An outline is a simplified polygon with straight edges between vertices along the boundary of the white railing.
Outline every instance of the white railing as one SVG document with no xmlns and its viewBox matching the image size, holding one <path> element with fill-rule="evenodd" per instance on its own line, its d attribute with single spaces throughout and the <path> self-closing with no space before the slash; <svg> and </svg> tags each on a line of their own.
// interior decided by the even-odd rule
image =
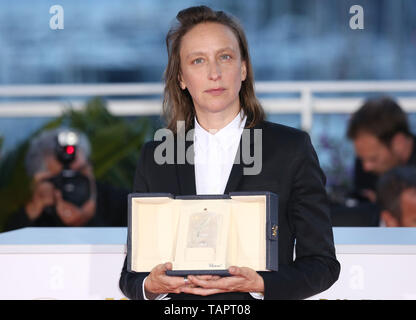
<svg viewBox="0 0 416 320">
<path fill-rule="evenodd" d="M 75 109 L 82 109 L 85 104 L 85 100 L 94 96 L 111 96 L 112 98 L 106 100 L 109 111 L 116 115 L 157 115 L 161 113 L 161 103 L 163 88 L 163 83 L 140 83 L 138 84 L 87 84 L 65 85 L 10 85 L 0 86 L 0 98 L 13 98 L 13 100 L 0 103 L 0 117 L 21 117 L 58 116 L 71 105 Z M 416 81 L 300 81 L 296 82 L 256 82 L 256 89 L 264 108 L 267 113 L 299 113 L 301 117 L 301 127 L 308 131 L 312 128 L 313 113 L 352 113 L 361 105 L 366 98 L 368 93 L 385 94 L 393 94 L 398 96 L 397 100 L 406 112 L 416 112 Z M 345 93 L 358 95 L 358 97 L 320 97 L 316 94 L 345 94 Z M 295 94 L 294 98 L 280 97 L 265 97 L 271 94 Z M 156 96 L 156 98 L 140 98 L 149 95 Z M 404 93 L 409 96 L 400 97 L 399 95 Z M 34 98 L 31 102 L 30 98 Z"/>
</svg>

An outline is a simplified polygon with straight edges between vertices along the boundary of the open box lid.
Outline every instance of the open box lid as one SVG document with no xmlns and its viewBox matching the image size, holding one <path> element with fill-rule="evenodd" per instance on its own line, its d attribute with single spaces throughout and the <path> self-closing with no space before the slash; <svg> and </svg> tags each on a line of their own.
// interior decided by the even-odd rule
<svg viewBox="0 0 416 320">
<path fill-rule="evenodd" d="M 174 275 L 201 274 L 228 274 L 227 270 L 230 265 L 247 266 L 259 271 L 277 271 L 278 265 L 277 229 L 278 213 L 278 196 L 270 192 L 233 192 L 226 195 L 214 195 L 174 196 L 168 193 L 133 193 L 129 195 L 128 200 L 129 210 L 127 267 L 129 271 L 142 272 L 150 272 L 152 268 L 158 264 L 170 261 L 173 265 L 173 270 L 168 273 Z"/>
</svg>

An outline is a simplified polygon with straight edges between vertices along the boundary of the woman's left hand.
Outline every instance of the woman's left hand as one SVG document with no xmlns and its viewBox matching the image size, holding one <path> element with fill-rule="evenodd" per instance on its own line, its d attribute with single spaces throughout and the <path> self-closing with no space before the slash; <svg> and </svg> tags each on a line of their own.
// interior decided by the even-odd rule
<svg viewBox="0 0 416 320">
<path fill-rule="evenodd" d="M 231 276 L 225 277 L 215 278 L 207 280 L 201 277 L 188 275 L 188 280 L 196 286 L 181 288 L 181 292 L 203 296 L 220 293 L 229 292 L 249 292 L 264 293 L 264 282 L 262 277 L 254 270 L 250 268 L 231 266 L 228 270 Z"/>
</svg>

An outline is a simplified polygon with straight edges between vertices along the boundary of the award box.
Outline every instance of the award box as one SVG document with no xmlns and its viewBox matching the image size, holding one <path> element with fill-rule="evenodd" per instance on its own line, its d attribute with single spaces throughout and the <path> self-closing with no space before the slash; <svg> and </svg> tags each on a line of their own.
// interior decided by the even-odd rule
<svg viewBox="0 0 416 320">
<path fill-rule="evenodd" d="M 212 195 L 174 196 L 168 193 L 131 193 L 128 197 L 128 216 L 127 267 L 129 271 L 140 272 L 150 272 L 156 265 L 170 261 L 174 267 L 167 271 L 167 275 L 182 276 L 193 274 L 213 274 L 225 276 L 229 275 L 227 270 L 229 266 L 249 267 L 257 271 L 278 271 L 278 196 L 272 192 L 264 192 L 234 192 L 222 195 Z"/>
</svg>

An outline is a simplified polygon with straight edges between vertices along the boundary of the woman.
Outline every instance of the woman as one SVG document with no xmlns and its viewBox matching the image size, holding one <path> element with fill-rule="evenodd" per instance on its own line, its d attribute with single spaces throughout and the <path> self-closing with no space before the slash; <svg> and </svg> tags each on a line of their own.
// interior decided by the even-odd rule
<svg viewBox="0 0 416 320">
<path fill-rule="evenodd" d="M 136 172 L 134 187 L 134 192 L 167 192 L 176 195 L 228 193 L 234 191 L 268 190 L 279 195 L 279 272 L 257 272 L 248 267 L 229 267 L 230 277 L 204 276 L 172 277 L 164 273 L 173 267 L 169 262 L 157 266 L 148 274 L 128 272 L 125 261 L 120 280 L 120 289 L 130 299 L 161 299 L 167 296 L 172 299 L 282 299 L 303 299 L 327 289 L 337 280 L 340 268 L 335 256 L 332 231 L 326 193 L 324 187 L 325 179 L 308 135 L 298 130 L 265 121 L 263 110 L 254 93 L 254 80 L 246 38 L 242 29 L 234 19 L 222 12 L 214 11 L 206 6 L 187 8 L 177 14 L 178 25 L 170 30 L 167 36 L 167 44 L 169 60 L 165 75 L 164 109 L 168 122 L 168 128 L 176 133 L 177 121 L 184 121 L 186 131 L 194 129 L 194 139 L 185 146 L 194 145 L 195 166 L 190 162 L 160 165 L 155 163 L 154 151 L 160 142 L 148 142 L 143 148 Z M 250 143 L 250 152 L 260 145 L 261 170 L 253 174 L 245 174 L 243 169 L 248 167 L 244 161 L 233 162 L 241 140 L 243 129 L 248 130 L 252 136 L 255 130 L 261 130 L 261 139 Z M 293 251 L 296 239 L 296 260 L 293 262 Z M 181 155 L 175 154 L 175 160 Z"/>
</svg>

